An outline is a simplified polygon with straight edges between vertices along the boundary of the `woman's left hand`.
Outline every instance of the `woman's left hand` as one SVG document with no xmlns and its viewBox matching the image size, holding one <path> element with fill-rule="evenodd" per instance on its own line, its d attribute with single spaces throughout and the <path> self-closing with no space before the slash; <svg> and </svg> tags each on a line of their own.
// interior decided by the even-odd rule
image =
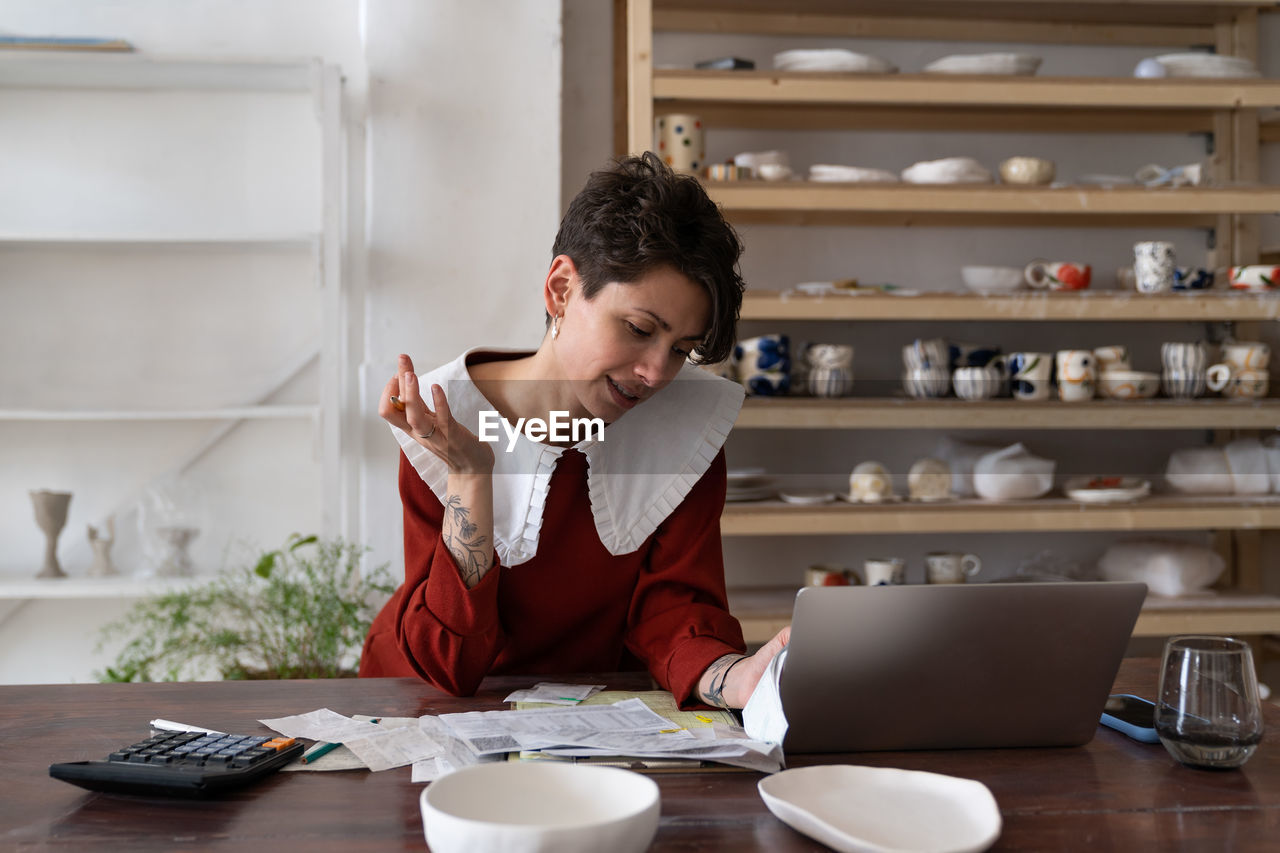
<svg viewBox="0 0 1280 853">
<path fill-rule="evenodd" d="M 789 625 L 780 630 L 777 634 L 754 654 L 733 665 L 729 672 L 723 693 L 724 700 L 729 707 L 742 709 L 751 696 L 764 672 L 777 654 L 788 645 L 791 629 Z"/>
</svg>

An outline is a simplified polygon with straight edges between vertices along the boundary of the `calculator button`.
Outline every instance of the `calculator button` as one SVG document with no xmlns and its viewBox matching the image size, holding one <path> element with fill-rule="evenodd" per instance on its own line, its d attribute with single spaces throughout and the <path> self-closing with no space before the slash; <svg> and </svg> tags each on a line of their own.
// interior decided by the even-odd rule
<svg viewBox="0 0 1280 853">
<path fill-rule="evenodd" d="M 280 737 L 268 741 L 262 745 L 264 748 L 276 750 L 283 750 L 297 742 L 294 738 L 286 738 Z"/>
</svg>

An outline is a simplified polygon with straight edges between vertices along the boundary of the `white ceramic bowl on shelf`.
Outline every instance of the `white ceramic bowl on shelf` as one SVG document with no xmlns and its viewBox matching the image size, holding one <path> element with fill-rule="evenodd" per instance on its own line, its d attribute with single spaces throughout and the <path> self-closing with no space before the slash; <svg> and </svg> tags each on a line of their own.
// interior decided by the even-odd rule
<svg viewBox="0 0 1280 853">
<path fill-rule="evenodd" d="M 970 157 L 958 156 L 918 162 L 902 171 L 902 180 L 909 183 L 929 184 L 990 183 L 994 181 L 992 174 L 976 160 Z"/>
<path fill-rule="evenodd" d="M 844 49 L 796 49 L 779 52 L 773 56 L 773 67 L 778 70 L 859 73 L 892 73 L 898 71 L 894 65 L 881 58 Z"/>
<path fill-rule="evenodd" d="M 961 278 L 966 287 L 973 292 L 985 295 L 999 294 L 1017 291 L 1023 288 L 1025 281 L 1023 269 L 1014 267 L 969 265 L 961 267 Z"/>
<path fill-rule="evenodd" d="M 430 783 L 419 797 L 426 841 L 434 853 L 590 853 L 606 849 L 612 853 L 641 853 L 649 847 L 658 826 L 660 806 L 659 788 L 652 780 L 636 772 L 614 768 L 545 762 L 501 762 L 467 767 Z"/>
<path fill-rule="evenodd" d="M 1176 53 L 1157 56 L 1153 59 L 1165 68 L 1168 77 L 1207 77 L 1214 78 L 1259 77 L 1260 73 L 1254 64 L 1246 59 L 1231 56 L 1201 53 Z"/>
</svg>

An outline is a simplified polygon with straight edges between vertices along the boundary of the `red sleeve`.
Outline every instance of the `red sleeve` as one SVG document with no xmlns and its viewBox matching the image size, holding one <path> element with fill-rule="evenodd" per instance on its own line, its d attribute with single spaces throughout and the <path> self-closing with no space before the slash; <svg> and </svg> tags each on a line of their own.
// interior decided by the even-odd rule
<svg viewBox="0 0 1280 853">
<path fill-rule="evenodd" d="M 627 644 L 630 650 L 647 663 L 651 675 L 684 706 L 696 695 L 698 682 L 710 663 L 726 654 L 746 651 L 740 624 L 728 611 L 719 523 L 726 492 L 726 464 L 723 449 L 677 509 L 656 529 L 630 605 Z"/>
<path fill-rule="evenodd" d="M 474 588 L 467 589 L 455 561 L 441 538 L 443 506 L 401 453 L 399 479 L 404 516 L 405 581 L 395 600 L 394 627 L 395 641 L 408 664 L 425 680 L 454 695 L 473 695 L 506 641 L 498 616 L 497 597 L 499 574 L 496 553 L 491 569 Z"/>
</svg>

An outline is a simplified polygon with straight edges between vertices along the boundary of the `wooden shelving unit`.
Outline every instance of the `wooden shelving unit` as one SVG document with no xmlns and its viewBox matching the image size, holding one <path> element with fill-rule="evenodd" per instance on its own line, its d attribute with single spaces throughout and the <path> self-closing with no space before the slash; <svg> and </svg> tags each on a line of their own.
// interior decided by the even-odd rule
<svg viewBox="0 0 1280 853">
<path fill-rule="evenodd" d="M 741 310 L 741 320 L 919 321 L 923 316 L 932 320 L 1083 321 L 1165 321 L 1172 322 L 1259 321 L 1280 319 L 1280 294 L 1240 294 L 1218 291 L 1150 296 L 1127 292 L 1085 291 L 1076 293 L 1024 292 L 995 296 L 948 292 L 878 292 L 870 289 L 825 295 L 810 295 L 795 291 L 752 290 L 746 293 Z"/>
<path fill-rule="evenodd" d="M 1130 430 L 1173 429 L 1268 429 L 1280 427 L 1280 398 L 1241 401 L 1202 399 L 1095 400 L 1079 403 L 1001 399 L 967 401 L 958 399 L 862 398 L 748 398 L 734 427 L 740 429 L 998 429 L 1014 427 L 1018 429 L 1107 429 Z"/>
<path fill-rule="evenodd" d="M 1225 634 L 1280 634 L 1280 597 L 1261 595 L 1246 595 L 1224 592 L 1180 598 L 1148 597 L 1134 630 L 1135 637 L 1155 637 L 1186 633 Z M 764 643 L 790 622 L 796 587 L 792 586 L 738 588 L 729 592 L 729 606 L 741 623 L 746 641 L 750 643 Z"/>
<path fill-rule="evenodd" d="M 839 38 L 1148 46 L 1162 52 L 1211 46 L 1216 52 L 1258 60 L 1258 13 L 1276 5 L 1268 0 L 1130 0 L 938 2 L 934 0 L 792 0 L 617 0 L 620 33 L 618 149 L 635 152 L 650 148 L 654 116 L 678 112 L 698 114 L 708 129 L 932 131 L 1209 134 L 1214 142 L 1211 181 L 1196 187 L 849 184 L 747 181 L 706 183 L 707 191 L 735 224 L 870 226 L 1212 228 L 1211 266 L 1259 262 L 1258 217 L 1280 212 L 1280 188 L 1259 184 L 1259 143 L 1280 140 L 1280 81 L 1267 79 L 1149 79 L 1086 77 L 981 77 L 919 74 L 857 75 L 654 68 L 654 32 L 763 34 Z M 1234 595 L 1148 604 L 1135 633 L 1152 636 L 1181 631 L 1280 633 L 1280 600 L 1255 595 L 1260 577 L 1256 531 L 1280 527 L 1280 496 L 1258 499 L 1157 496 L 1127 505 L 1085 506 L 1063 498 L 997 504 L 971 500 L 934 504 L 792 506 L 778 502 L 730 503 L 722 514 L 721 534 L 733 537 L 991 532 L 1215 530 L 1219 543 L 1232 541 Z M 1103 290 L 1068 294 L 1027 292 L 995 297 L 911 290 L 912 282 L 894 282 L 898 290 L 809 295 L 752 282 L 740 316 L 746 321 L 919 322 L 993 321 L 1235 323 L 1238 336 L 1280 317 L 1280 294 L 1198 293 L 1149 297 Z M 1280 427 L 1280 398 L 1239 404 L 1219 399 L 1023 403 L 1019 401 L 910 400 L 889 395 L 829 400 L 794 398 L 749 399 L 736 424 L 739 429 L 945 429 L 1254 430 Z M 794 586 L 767 591 L 730 590 L 730 602 L 752 642 L 764 641 L 789 620 Z"/>
</svg>

